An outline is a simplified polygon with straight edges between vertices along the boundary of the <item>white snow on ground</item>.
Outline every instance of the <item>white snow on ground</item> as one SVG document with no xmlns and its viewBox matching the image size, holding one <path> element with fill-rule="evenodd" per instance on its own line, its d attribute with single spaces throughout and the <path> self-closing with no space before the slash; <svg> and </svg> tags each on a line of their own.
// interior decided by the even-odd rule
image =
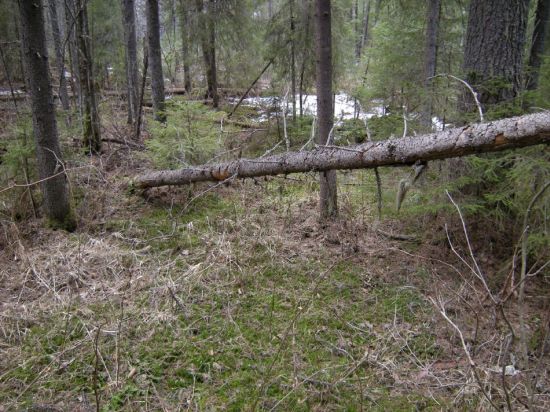
<svg viewBox="0 0 550 412">
<path fill-rule="evenodd" d="M 0 96 L 2 96 L 11 95 L 11 91 L 8 89 L 9 90 L 0 89 Z M 14 93 L 15 95 L 24 94 L 25 92 L 21 90 L 14 90 Z"/>
<path fill-rule="evenodd" d="M 364 112 L 360 110 L 360 106 L 355 107 L 355 102 L 353 98 L 344 93 L 335 95 L 335 119 L 339 122 L 346 120 L 357 118 L 362 119 L 367 119 L 376 116 L 383 115 L 384 111 L 382 106 L 376 106 L 369 112 Z M 269 96 L 265 97 L 252 97 L 244 99 L 242 105 L 260 108 L 260 115 L 253 121 L 261 122 L 268 119 L 268 112 L 273 116 L 277 113 L 277 108 L 283 104 L 283 98 L 276 96 Z M 315 116 L 317 111 L 317 100 L 316 95 L 303 95 L 303 114 Z M 287 108 L 286 112 L 287 116 L 292 115 L 292 106 L 291 102 L 287 102 Z M 299 96 L 296 96 L 296 102 L 297 112 L 299 109 Z M 356 116 L 356 110 L 360 111 Z M 235 103 L 238 99 L 234 99 Z"/>
<path fill-rule="evenodd" d="M 375 116 L 385 116 L 386 112 L 381 100 L 372 101 L 373 105 L 368 111 L 363 111 L 359 104 L 356 108 L 356 104 L 354 98 L 344 93 L 340 93 L 334 96 L 335 107 L 334 113 L 337 127 L 342 121 L 357 118 L 361 120 L 369 119 Z M 276 116 L 277 112 L 281 112 L 281 107 L 284 103 L 283 98 L 276 96 L 268 96 L 264 97 L 250 97 L 243 100 L 242 105 L 246 106 L 259 108 L 259 115 L 251 120 L 258 123 L 266 121 L 271 117 Z M 316 95 L 303 95 L 303 111 L 305 115 L 315 116 L 317 112 L 317 100 Z M 432 127 L 434 131 L 441 131 L 450 126 L 448 123 L 444 125 L 442 120 L 436 117 L 432 117 Z M 287 117 L 292 115 L 292 105 L 290 101 L 287 104 L 286 113 Z M 299 111 L 299 96 L 296 97 L 296 110 Z M 235 98 L 231 101 L 236 104 L 239 100 Z"/>
</svg>

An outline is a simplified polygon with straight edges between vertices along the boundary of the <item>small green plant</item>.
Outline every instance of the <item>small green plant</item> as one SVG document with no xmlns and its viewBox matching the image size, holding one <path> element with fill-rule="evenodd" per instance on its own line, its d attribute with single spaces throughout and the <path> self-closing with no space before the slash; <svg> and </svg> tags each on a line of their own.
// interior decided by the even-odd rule
<svg viewBox="0 0 550 412">
<path fill-rule="evenodd" d="M 10 138 L 0 142 L 0 149 L 3 153 L 0 164 L 2 172 L 7 177 L 12 179 L 14 175 L 17 176 L 22 175 L 22 169 L 27 162 L 34 157 L 34 141 L 32 138 L 32 125 L 30 117 L 24 117 L 16 123 L 11 131 L 9 132 Z"/>
<path fill-rule="evenodd" d="M 223 113 L 209 111 L 200 103 L 173 101 L 167 105 L 167 113 L 169 120 L 166 124 L 153 123 L 150 127 L 151 139 L 147 140 L 148 154 L 157 166 L 163 168 L 177 168 L 187 164 L 198 164 L 206 161 L 213 157 L 222 146 L 223 138 L 220 131 L 220 124 Z"/>
<path fill-rule="evenodd" d="M 14 187 L 3 195 L 4 202 L 0 204 L 0 208 L 17 219 L 23 218 L 25 208 L 21 208 L 22 200 L 25 205 L 32 204 L 32 208 L 35 208 L 34 200 L 31 187 L 24 186 L 29 183 L 34 179 L 34 141 L 32 137 L 32 124 L 29 116 L 25 116 L 16 122 L 12 130 L 8 131 L 8 138 L 0 142 L 0 187 L 9 187 L 14 184 L 23 186 L 19 187 Z M 30 202 L 22 199 L 25 197 L 30 197 Z"/>
</svg>

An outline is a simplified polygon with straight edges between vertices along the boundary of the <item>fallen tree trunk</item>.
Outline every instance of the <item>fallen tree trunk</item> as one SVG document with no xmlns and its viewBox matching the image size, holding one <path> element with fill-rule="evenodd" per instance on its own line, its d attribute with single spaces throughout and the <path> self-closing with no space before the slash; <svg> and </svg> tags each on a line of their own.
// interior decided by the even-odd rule
<svg viewBox="0 0 550 412">
<path fill-rule="evenodd" d="M 323 146 L 311 151 L 293 152 L 256 159 L 241 159 L 230 162 L 172 170 L 146 172 L 136 177 L 134 183 L 138 188 L 145 188 L 169 185 L 182 185 L 194 182 L 211 181 L 221 181 L 231 178 L 242 178 L 325 170 L 371 168 L 383 166 L 395 166 L 410 165 L 417 161 L 426 161 L 463 156 L 479 153 L 493 152 L 539 144 L 548 144 L 550 140 L 550 111 L 539 113 L 447 130 L 433 134 L 367 143 L 349 147 Z"/>
</svg>

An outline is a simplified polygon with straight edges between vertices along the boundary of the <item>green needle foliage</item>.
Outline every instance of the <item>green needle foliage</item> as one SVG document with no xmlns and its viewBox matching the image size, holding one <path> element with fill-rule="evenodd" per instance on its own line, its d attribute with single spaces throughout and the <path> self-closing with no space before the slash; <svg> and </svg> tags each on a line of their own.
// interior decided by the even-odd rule
<svg viewBox="0 0 550 412">
<path fill-rule="evenodd" d="M 218 150 L 223 148 L 222 144 L 225 138 L 225 133 L 220 130 L 221 119 L 227 114 L 223 112 L 211 112 L 203 104 L 183 101 L 174 101 L 167 105 L 167 115 L 169 119 L 168 124 L 151 123 L 149 126 L 151 138 L 147 140 L 148 154 L 157 168 L 178 168 L 191 164 L 199 164 L 205 162 L 214 157 Z"/>
</svg>

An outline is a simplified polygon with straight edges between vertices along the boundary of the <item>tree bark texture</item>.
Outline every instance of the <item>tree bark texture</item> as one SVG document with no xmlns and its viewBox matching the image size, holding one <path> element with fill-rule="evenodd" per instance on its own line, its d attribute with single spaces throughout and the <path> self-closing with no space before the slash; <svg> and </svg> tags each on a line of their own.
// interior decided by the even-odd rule
<svg viewBox="0 0 550 412">
<path fill-rule="evenodd" d="M 151 75 L 152 92 L 154 116 L 155 120 L 162 122 L 166 122 L 165 105 L 164 78 L 163 75 L 160 36 L 159 7 L 158 0 L 147 0 L 146 15 L 147 13 L 147 34 L 148 42 L 149 64 Z"/>
<path fill-rule="evenodd" d="M 59 95 L 63 109 L 67 112 L 70 108 L 70 105 L 67 87 L 67 82 L 65 76 L 65 70 L 64 55 L 57 8 L 56 0 L 48 0 L 49 5 L 50 19 L 56 59 L 56 65 L 58 70 L 59 80 Z"/>
<path fill-rule="evenodd" d="M 369 36 L 369 22 L 370 18 L 371 0 L 367 0 L 364 7 L 363 26 L 363 32 L 362 32 L 360 48 L 359 57 L 361 57 L 362 52 L 366 46 L 368 42 Z"/>
<path fill-rule="evenodd" d="M 487 123 L 476 124 L 425 135 L 373 142 L 348 147 L 322 146 L 312 151 L 292 152 L 256 159 L 241 159 L 225 163 L 198 166 L 176 170 L 156 171 L 145 173 L 136 177 L 135 181 L 136 187 L 145 188 L 172 185 L 183 185 L 195 182 L 212 181 L 221 181 L 231 178 L 247 178 L 281 174 L 300 173 L 314 171 L 324 172 L 339 169 L 359 169 L 392 166 L 412 165 L 417 161 L 426 161 L 464 156 L 472 154 L 501 151 L 508 149 L 550 143 L 550 111 L 506 119 Z"/>
<path fill-rule="evenodd" d="M 464 56 L 463 68 L 468 82 L 479 94 L 479 99 L 482 105 L 491 105 L 514 98 L 521 89 L 522 68 L 527 24 L 529 0 L 472 0 L 470 4 Z M 465 94 L 466 110 L 475 108 L 470 94 Z"/>
<path fill-rule="evenodd" d="M 74 229 L 74 222 L 71 214 L 66 177 L 63 173 L 59 174 L 63 169 L 61 152 L 58 140 L 58 135 L 54 104 L 49 72 L 42 0 L 33 1 L 19 0 L 18 2 L 21 20 L 22 45 L 26 76 L 30 91 L 34 133 L 39 177 L 42 181 L 41 188 L 44 199 L 44 206 L 47 216 L 55 225 L 70 229 Z"/>
<path fill-rule="evenodd" d="M 310 4 L 311 0 L 306 0 L 302 6 L 302 20 L 305 21 L 304 26 L 304 34 L 303 47 L 301 55 L 301 63 L 299 85 L 299 114 L 301 118 L 303 115 L 303 105 L 304 103 L 303 96 L 305 89 L 305 76 L 306 66 L 309 60 L 310 48 L 310 33 L 311 17 Z"/>
<path fill-rule="evenodd" d="M 184 76 L 184 88 L 187 93 L 191 93 L 192 87 L 190 65 L 190 52 L 189 48 L 190 38 L 189 32 L 190 28 L 189 9 L 187 0 L 180 0 L 180 9 L 181 17 L 180 26 L 181 30 L 182 50 L 182 57 Z"/>
<path fill-rule="evenodd" d="M 355 43 L 355 57 L 357 62 L 361 61 L 360 60 L 361 54 L 362 30 L 360 23 L 359 14 L 359 0 L 355 0 L 353 6 L 353 14 L 352 12 L 353 20 L 354 31 Z"/>
<path fill-rule="evenodd" d="M 95 85 L 93 73 L 93 61 L 91 56 L 90 35 L 88 23 L 87 4 L 87 0 L 77 0 L 76 30 L 78 43 L 80 82 L 80 87 L 81 95 L 83 131 L 84 136 L 83 143 L 84 147 L 92 153 L 99 153 L 101 149 L 101 143 L 100 120 L 97 106 Z"/>
<path fill-rule="evenodd" d="M 432 85 L 433 81 L 432 77 L 436 75 L 437 60 L 439 24 L 441 4 L 441 0 L 428 0 L 426 35 L 425 54 L 424 63 L 425 67 L 424 70 L 426 95 L 426 106 L 424 116 L 424 122 L 426 126 L 431 127 L 431 120 L 433 109 L 433 90 Z"/>
<path fill-rule="evenodd" d="M 550 18 L 550 0 L 538 0 L 535 18 L 535 24 L 532 41 L 529 59 L 529 68 L 527 86 L 527 90 L 535 90 L 538 86 L 540 69 L 542 62 L 541 58 L 545 50 L 546 38 L 548 34 L 548 26 Z"/>
<path fill-rule="evenodd" d="M 135 4 L 134 0 L 122 0 L 122 12 L 125 41 L 126 61 L 126 69 L 128 93 L 128 122 L 131 124 L 137 118 L 138 106 L 139 73 L 137 59 L 137 40 L 135 18 Z"/>
<path fill-rule="evenodd" d="M 296 62 L 295 64 L 296 56 L 296 34 L 295 25 L 294 4 L 294 0 L 290 0 L 289 4 L 290 12 L 290 24 L 291 40 L 290 44 L 291 48 L 291 83 L 292 105 L 292 117 L 294 123 L 296 120 Z"/>
<path fill-rule="evenodd" d="M 65 8 L 65 20 L 68 51 L 69 63 L 71 74 L 70 82 L 73 95 L 77 97 L 78 107 L 82 107 L 80 85 L 79 61 L 78 52 L 78 45 L 76 31 L 76 22 L 77 16 L 75 0 L 64 0 Z"/>
<path fill-rule="evenodd" d="M 213 107 L 216 108 L 219 106 L 219 100 L 217 76 L 216 44 L 216 25 L 215 23 L 216 19 L 214 14 L 215 12 L 215 0 L 210 0 L 208 4 L 207 13 L 208 35 L 208 46 L 210 50 L 209 75 L 209 94 L 213 101 Z"/>
<path fill-rule="evenodd" d="M 332 43 L 331 20 L 331 4 L 330 0 L 316 0 L 316 78 L 317 100 L 317 122 L 318 126 L 317 137 L 317 143 L 320 145 L 332 144 L 331 137 L 334 115 L 332 84 Z M 320 172 L 320 201 L 319 205 L 320 209 L 321 219 L 327 219 L 337 214 L 337 195 L 336 172 L 330 169 Z"/>
<path fill-rule="evenodd" d="M 213 107 L 218 107 L 219 103 L 219 97 L 217 87 L 217 73 L 216 58 L 215 35 L 214 0 L 195 0 L 199 24 L 199 36 L 200 36 L 207 83 L 207 91 L 205 95 L 206 99 L 211 98 L 213 101 Z M 204 5 L 204 1 L 206 1 L 207 6 Z"/>
</svg>

